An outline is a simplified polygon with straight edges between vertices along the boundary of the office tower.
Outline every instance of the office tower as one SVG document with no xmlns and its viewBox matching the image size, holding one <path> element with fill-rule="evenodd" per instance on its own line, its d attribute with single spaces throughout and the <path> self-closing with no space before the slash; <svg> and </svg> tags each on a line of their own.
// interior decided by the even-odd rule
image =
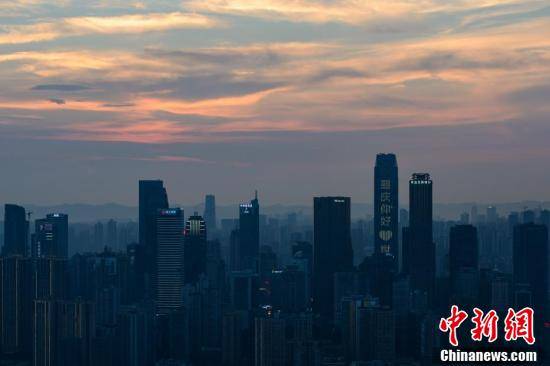
<svg viewBox="0 0 550 366">
<path fill-rule="evenodd" d="M 261 317 L 255 319 L 255 366 L 282 366 L 286 365 L 286 347 L 285 330 L 286 324 L 285 320 L 277 317 Z"/>
<path fill-rule="evenodd" d="M 66 298 L 67 292 L 67 267 L 68 263 L 67 259 L 54 257 L 48 257 L 44 258 L 36 258 L 34 261 L 34 270 L 33 297 L 36 299 L 49 299 L 62 300 Z"/>
<path fill-rule="evenodd" d="M 190 216 L 186 222 L 185 226 L 184 263 L 184 284 L 195 283 L 198 281 L 200 276 L 206 273 L 206 262 L 207 240 L 207 230 L 205 222 L 202 217 L 195 212 L 194 216 Z"/>
<path fill-rule="evenodd" d="M 486 210 L 486 218 L 488 223 L 496 223 L 498 218 L 497 209 L 495 206 L 488 206 Z"/>
<path fill-rule="evenodd" d="M 403 261 L 407 264 L 409 273 L 411 277 L 411 286 L 413 290 L 418 290 L 424 293 L 429 303 L 433 299 L 435 284 L 435 245 L 433 241 L 432 224 L 433 226 L 433 210 L 432 191 L 433 183 L 428 173 L 414 173 L 409 182 L 409 207 L 410 211 L 408 236 L 405 251 L 410 258 Z"/>
<path fill-rule="evenodd" d="M 351 240 L 350 213 L 350 197 L 314 197 L 314 249 L 313 284 L 313 310 L 329 321 L 333 321 L 334 289 L 334 273 L 339 272 L 351 271 L 353 267 L 353 254 Z"/>
<path fill-rule="evenodd" d="M 104 239 L 104 226 L 102 222 L 98 221 L 94 226 L 93 237 L 94 246 L 96 250 L 100 250 L 104 245 L 105 244 Z"/>
<path fill-rule="evenodd" d="M 19 255 L 26 256 L 28 250 L 27 246 L 28 238 L 28 223 L 25 210 L 23 207 L 12 204 L 5 204 L 4 225 L 4 245 L 2 251 L 3 256 L 14 255 Z"/>
<path fill-rule="evenodd" d="M 456 225 L 450 228 L 449 255 L 449 265 L 451 276 L 461 268 L 467 267 L 470 268 L 478 269 L 478 240 L 476 227 L 469 225 Z"/>
<path fill-rule="evenodd" d="M 135 305 L 122 307 L 118 315 L 116 333 L 117 365 L 138 366 L 147 366 L 153 364 L 153 332 L 152 321 L 149 316 L 147 309 Z"/>
<path fill-rule="evenodd" d="M 156 246 L 157 250 L 156 259 L 156 308 L 157 314 L 166 314 L 182 306 L 182 289 L 184 282 L 184 232 L 185 228 L 184 213 L 182 209 L 178 208 L 173 208 L 169 209 L 160 209 L 157 211 L 156 228 Z"/>
<path fill-rule="evenodd" d="M 237 271 L 229 273 L 229 303 L 231 310 L 241 311 L 239 310 L 250 311 L 258 305 L 258 298 L 259 278 L 258 274 L 250 271 Z"/>
<path fill-rule="evenodd" d="M 115 220 L 111 219 L 107 222 L 106 242 L 105 244 L 110 247 L 115 248 L 118 246 L 117 243 L 118 242 L 117 237 L 117 223 Z"/>
<path fill-rule="evenodd" d="M 260 239 L 259 232 L 259 207 L 257 191 L 255 197 L 250 203 L 240 205 L 239 210 L 239 249 L 238 251 L 240 255 L 241 267 L 239 270 L 248 270 L 257 271 L 258 269 Z"/>
<path fill-rule="evenodd" d="M 461 306 L 475 306 L 478 299 L 480 286 L 478 251 L 478 244 L 477 229 L 471 225 L 456 225 L 450 228 L 449 243 L 449 261 L 450 283 L 450 297 L 453 304 Z"/>
<path fill-rule="evenodd" d="M 548 302 L 548 272 L 549 268 L 548 257 L 548 228 L 543 225 L 539 225 L 531 223 L 518 225 L 514 228 L 513 249 L 513 276 L 515 296 L 515 301 L 518 306 L 530 306 L 534 308 L 536 313 L 542 313 Z"/>
<path fill-rule="evenodd" d="M 139 244 L 145 247 L 146 268 L 145 269 L 146 290 L 147 294 L 146 297 L 153 296 L 151 287 L 154 281 L 154 276 L 156 261 L 156 234 L 155 236 L 156 227 L 157 213 L 159 209 L 167 209 L 169 205 L 166 191 L 161 180 L 139 180 Z"/>
<path fill-rule="evenodd" d="M 33 296 L 32 285 L 33 281 L 32 264 L 31 259 L 20 256 L 9 256 L 5 257 L 0 257 L 0 355 L 21 354 L 27 356 L 31 354 L 32 325 L 32 304 Z"/>
<path fill-rule="evenodd" d="M 376 164 L 374 170 L 374 231 L 375 253 L 390 254 L 397 260 L 398 256 L 398 215 L 399 211 L 398 200 L 398 170 L 396 158 L 395 154 L 378 154 L 376 158 Z"/>
<path fill-rule="evenodd" d="M 92 366 L 92 338 L 95 334 L 93 304 L 79 300 L 70 302 L 48 299 L 34 300 L 34 309 L 33 322 L 34 326 L 33 349 L 33 366 L 68 365 Z"/>
<path fill-rule="evenodd" d="M 535 221 L 535 213 L 533 210 L 529 210 L 525 209 L 522 213 L 522 222 L 523 224 L 534 223 Z"/>
<path fill-rule="evenodd" d="M 205 219 L 207 230 L 211 231 L 215 231 L 217 227 L 216 216 L 216 207 L 215 196 L 211 194 L 205 196 L 204 221 Z"/>
<path fill-rule="evenodd" d="M 35 220 L 35 230 L 34 239 L 32 245 L 32 254 L 34 258 L 44 258 L 49 257 L 68 258 L 68 215 L 60 213 L 54 213 L 46 215 L 46 218 Z"/>
<path fill-rule="evenodd" d="M 365 362 L 376 360 L 390 362 L 395 359 L 396 349 L 395 318 L 393 310 L 381 307 L 376 304 L 367 303 L 356 309 L 356 331 L 357 353 L 356 360 Z"/>
</svg>

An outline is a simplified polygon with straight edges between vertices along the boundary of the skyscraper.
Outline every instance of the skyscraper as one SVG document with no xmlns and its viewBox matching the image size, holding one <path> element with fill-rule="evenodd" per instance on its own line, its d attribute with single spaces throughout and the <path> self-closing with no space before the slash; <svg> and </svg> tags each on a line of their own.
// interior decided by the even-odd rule
<svg viewBox="0 0 550 366">
<path fill-rule="evenodd" d="M 157 213 L 159 209 L 167 209 L 169 205 L 166 191 L 161 180 L 139 180 L 139 244 L 145 247 L 145 256 L 146 260 L 145 267 L 145 276 L 146 296 L 154 296 L 151 286 L 153 285 L 154 279 L 153 279 L 156 263 L 156 225 Z"/>
<path fill-rule="evenodd" d="M 350 197 L 314 197 L 314 255 L 313 278 L 313 309 L 330 322 L 333 318 L 334 292 L 334 273 L 350 271 L 353 267 L 353 253 L 351 241 L 350 210 Z"/>
<path fill-rule="evenodd" d="M 217 223 L 216 222 L 216 209 L 215 196 L 211 194 L 205 196 L 204 222 L 205 221 L 206 222 L 206 226 L 207 230 L 212 231 L 216 230 Z"/>
<path fill-rule="evenodd" d="M 60 213 L 54 213 L 46 215 L 46 218 L 35 220 L 35 233 L 32 245 L 32 255 L 36 258 L 52 257 L 63 258 L 68 258 L 68 215 Z"/>
<path fill-rule="evenodd" d="M 32 306 L 33 294 L 32 287 L 33 279 L 31 259 L 22 257 L 23 256 L 16 256 L 0 257 L 0 354 L 11 354 L 15 353 L 30 354 L 31 350 L 32 328 Z"/>
<path fill-rule="evenodd" d="M 453 304 L 464 306 L 475 306 L 479 293 L 479 289 L 478 240 L 476 227 L 469 225 L 456 225 L 450 228 L 449 245 L 449 256 L 450 290 L 451 298 Z"/>
<path fill-rule="evenodd" d="M 390 254 L 397 260 L 398 256 L 398 215 L 399 211 L 398 198 L 398 170 L 396 156 L 393 154 L 378 154 L 376 158 L 376 163 L 374 171 L 374 231 L 375 253 Z"/>
<path fill-rule="evenodd" d="M 428 173 L 414 173 L 409 182 L 409 207 L 410 211 L 408 237 L 406 241 L 409 247 L 404 249 L 410 259 L 404 260 L 407 265 L 411 279 L 411 287 L 415 290 L 419 290 L 425 293 L 428 301 L 433 299 L 435 283 L 435 247 L 432 230 L 433 222 L 433 202 L 432 191 L 433 183 Z"/>
<path fill-rule="evenodd" d="M 458 270 L 465 267 L 478 269 L 478 240 L 476 227 L 469 225 L 456 225 L 450 228 L 449 255 L 449 267 L 451 275 Z"/>
<path fill-rule="evenodd" d="M 257 195 L 257 191 L 255 197 L 250 203 L 239 205 L 239 248 L 240 260 L 242 264 L 241 270 L 248 270 L 257 271 L 258 269 L 260 239 L 259 234 L 259 204 Z"/>
<path fill-rule="evenodd" d="M 184 280 L 186 284 L 191 283 L 196 283 L 198 280 L 200 275 L 206 272 L 207 237 L 207 231 L 206 224 L 202 217 L 195 213 L 194 215 L 189 217 L 185 225 L 184 265 Z"/>
<path fill-rule="evenodd" d="M 4 244 L 2 252 L 3 256 L 12 255 L 21 255 L 26 256 L 28 250 L 27 246 L 28 236 L 28 224 L 24 207 L 12 204 L 5 204 L 4 227 Z"/>
<path fill-rule="evenodd" d="M 518 306 L 529 306 L 534 307 L 536 313 L 541 313 L 548 302 L 548 273 L 549 269 L 548 256 L 549 251 L 548 234 L 548 230 L 547 226 L 530 223 L 526 223 L 514 226 L 513 251 L 513 276 L 515 295 L 515 301 Z"/>
<path fill-rule="evenodd" d="M 184 279 L 184 233 L 185 223 L 183 210 L 179 208 L 173 208 L 169 209 L 161 209 L 157 210 L 156 229 L 156 274 L 155 278 L 156 288 L 156 310 L 157 314 L 167 314 L 172 310 L 180 308 L 183 304 L 183 295 L 182 291 Z"/>
</svg>

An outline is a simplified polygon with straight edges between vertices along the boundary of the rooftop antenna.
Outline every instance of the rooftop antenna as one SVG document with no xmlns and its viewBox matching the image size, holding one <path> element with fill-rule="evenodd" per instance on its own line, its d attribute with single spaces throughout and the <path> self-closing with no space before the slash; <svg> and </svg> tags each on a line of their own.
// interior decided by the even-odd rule
<svg viewBox="0 0 550 366">
<path fill-rule="evenodd" d="M 257 201 L 258 197 L 258 191 L 256 188 L 255 193 L 255 198 Z"/>
</svg>

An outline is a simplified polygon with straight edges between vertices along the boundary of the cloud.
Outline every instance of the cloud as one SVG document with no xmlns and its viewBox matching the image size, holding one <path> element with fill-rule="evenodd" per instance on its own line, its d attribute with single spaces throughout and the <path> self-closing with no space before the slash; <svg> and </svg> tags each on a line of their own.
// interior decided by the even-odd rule
<svg viewBox="0 0 550 366">
<path fill-rule="evenodd" d="M 68 17 L 41 23 L 6 25 L 0 27 L 0 44 L 15 44 L 48 41 L 60 38 L 93 34 L 136 34 L 150 32 L 158 32 L 170 30 L 191 28 L 200 29 L 216 27 L 222 25 L 219 21 L 203 15 L 192 13 L 173 12 L 169 13 L 134 14 L 115 16 L 104 16 Z"/>
<path fill-rule="evenodd" d="M 66 103 L 64 99 L 54 98 L 49 99 L 47 100 L 50 101 L 52 103 L 59 105 L 64 105 Z"/>
<path fill-rule="evenodd" d="M 41 85 L 36 85 L 32 87 L 32 90 L 45 91 L 65 91 L 69 92 L 76 91 L 80 91 L 90 89 L 89 86 L 84 85 L 70 84 L 43 84 Z"/>
</svg>

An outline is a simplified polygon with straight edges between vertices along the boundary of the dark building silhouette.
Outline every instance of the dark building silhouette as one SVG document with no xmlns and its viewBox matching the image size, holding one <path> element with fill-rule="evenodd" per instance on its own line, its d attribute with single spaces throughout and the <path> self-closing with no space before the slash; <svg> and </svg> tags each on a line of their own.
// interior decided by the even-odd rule
<svg viewBox="0 0 550 366">
<path fill-rule="evenodd" d="M 146 297 L 153 296 L 152 286 L 154 282 L 154 275 L 156 263 L 156 225 L 157 213 L 159 209 L 166 209 L 169 207 L 167 194 L 165 189 L 161 180 L 139 180 L 139 244 L 145 247 L 145 256 L 146 260 L 145 273 L 145 281 Z"/>
<path fill-rule="evenodd" d="M 255 198 L 249 203 L 239 205 L 239 253 L 241 264 L 239 270 L 248 270 L 257 271 L 258 267 L 260 240 L 259 225 L 259 204 L 257 195 L 257 191 Z"/>
<path fill-rule="evenodd" d="M 47 214 L 45 219 L 39 219 L 35 221 L 35 232 L 32 247 L 32 254 L 34 258 L 54 257 L 63 258 L 68 258 L 68 215 L 60 213 Z"/>
<path fill-rule="evenodd" d="M 542 313 L 547 305 L 548 299 L 548 272 L 549 268 L 548 257 L 549 250 L 548 245 L 548 230 L 547 226 L 530 223 L 515 225 L 513 236 L 513 276 L 515 296 L 515 301 L 518 306 L 533 306 L 536 312 Z"/>
<path fill-rule="evenodd" d="M 200 276 L 206 273 L 207 245 L 207 229 L 206 224 L 202 217 L 196 214 L 189 217 L 185 225 L 184 265 L 184 284 L 195 283 L 198 281 Z"/>
<path fill-rule="evenodd" d="M 452 303 L 457 305 L 466 306 L 481 306 L 476 303 L 479 293 L 479 277 L 478 242 L 477 229 L 471 225 L 456 225 L 450 228 L 449 245 L 449 262 L 450 288 Z"/>
<path fill-rule="evenodd" d="M 353 267 L 353 253 L 351 241 L 350 212 L 350 197 L 314 197 L 314 255 L 313 278 L 313 310 L 329 321 L 330 323 L 333 319 L 334 293 L 334 273 L 339 272 L 351 271 Z"/>
<path fill-rule="evenodd" d="M 451 275 L 460 269 L 465 267 L 478 269 L 478 240 L 476 227 L 469 225 L 456 225 L 450 228 L 449 255 L 449 267 Z"/>
<path fill-rule="evenodd" d="M 397 260 L 399 251 L 398 248 L 398 215 L 399 211 L 398 198 L 398 170 L 396 156 L 393 154 L 378 154 L 376 158 L 376 164 L 374 170 L 374 231 L 375 253 L 390 254 Z"/>
<path fill-rule="evenodd" d="M 93 304 L 79 300 L 73 301 L 63 301 L 48 299 L 34 300 L 34 303 L 33 366 L 68 365 L 77 365 L 88 366 L 92 365 L 92 340 L 95 332 L 94 313 Z"/>
<path fill-rule="evenodd" d="M 433 183 L 428 173 L 414 173 L 409 182 L 409 228 L 404 235 L 404 252 L 409 257 L 403 259 L 411 279 L 411 286 L 413 290 L 418 290 L 425 294 L 429 303 L 433 298 L 435 283 L 435 247 L 432 230 L 433 224 L 433 202 L 432 191 Z"/>
<path fill-rule="evenodd" d="M 12 204 L 5 204 L 4 225 L 4 245 L 2 251 L 3 256 L 14 255 L 19 255 L 26 256 L 28 253 L 28 223 L 25 210 L 23 207 Z"/>
<path fill-rule="evenodd" d="M 0 359 L 2 354 L 6 355 L 17 354 L 30 354 L 32 346 L 32 327 L 33 275 L 31 259 L 20 256 L 11 256 L 7 257 L 0 257 Z"/>
<path fill-rule="evenodd" d="M 211 194 L 205 196 L 204 220 L 205 221 L 207 230 L 212 231 L 216 230 L 217 226 L 216 211 L 216 207 L 215 196 Z"/>
<path fill-rule="evenodd" d="M 184 283 L 184 231 L 185 227 L 184 214 L 183 210 L 179 208 L 172 208 L 168 209 L 159 209 L 157 213 L 156 226 L 156 274 L 155 278 L 156 282 L 156 310 L 157 314 L 167 314 L 172 310 L 180 308 L 183 304 L 182 288 Z"/>
</svg>

